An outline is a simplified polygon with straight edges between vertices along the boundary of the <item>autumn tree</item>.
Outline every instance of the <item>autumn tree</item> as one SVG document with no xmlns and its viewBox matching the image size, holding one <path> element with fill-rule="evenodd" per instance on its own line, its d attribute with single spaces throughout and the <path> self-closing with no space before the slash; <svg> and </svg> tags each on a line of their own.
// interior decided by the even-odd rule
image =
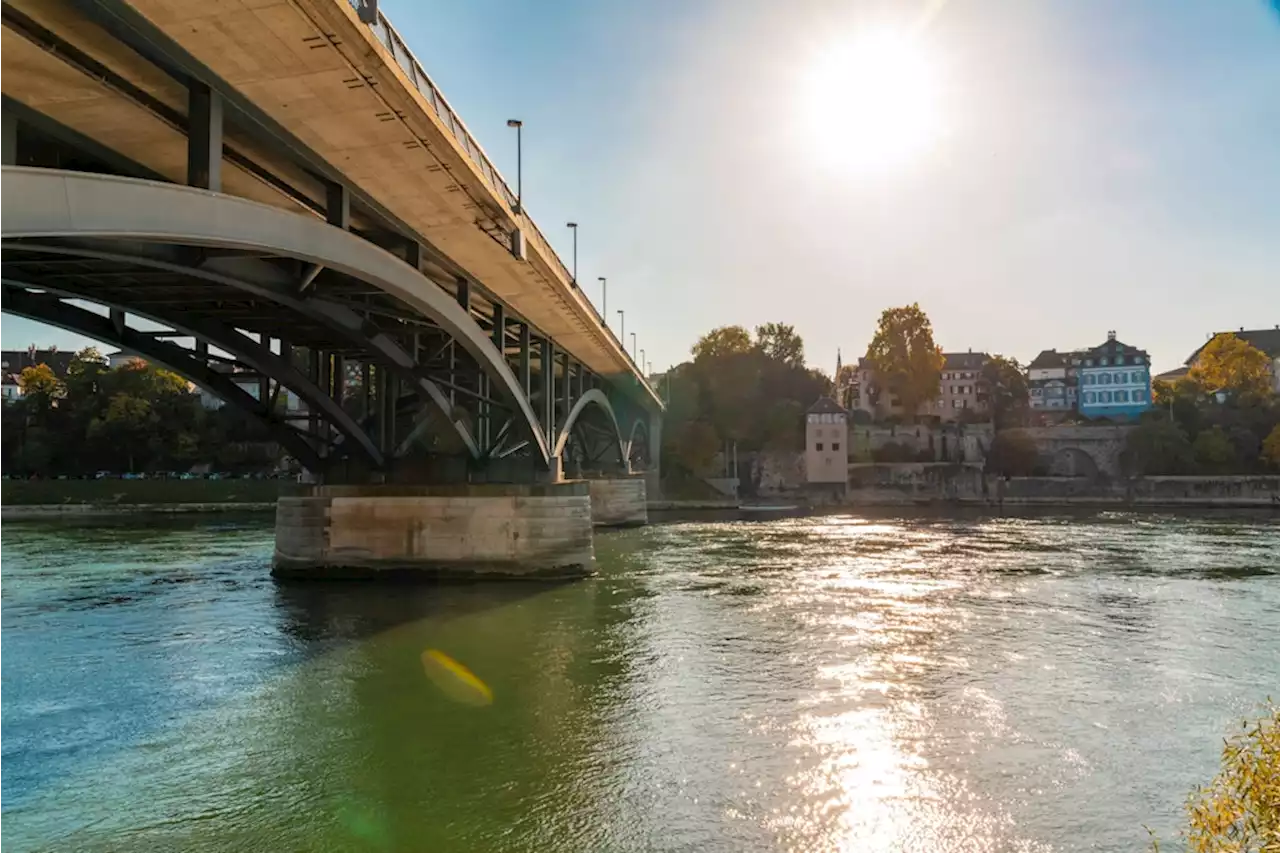
<svg viewBox="0 0 1280 853">
<path fill-rule="evenodd" d="M 754 346 L 751 337 L 746 329 L 740 326 L 733 325 L 716 328 L 701 337 L 692 348 L 692 354 L 696 360 L 734 354 L 742 354 L 750 352 Z"/>
<path fill-rule="evenodd" d="M 1028 407 L 1029 389 L 1023 368 L 1016 359 L 995 355 L 983 366 L 982 377 L 987 387 L 990 398 L 991 409 L 995 427 L 999 429 L 1019 423 Z"/>
<path fill-rule="evenodd" d="M 934 341 L 931 322 L 916 302 L 908 306 L 886 309 L 881 315 L 876 333 L 867 351 L 867 358 L 875 372 L 878 381 L 900 400 L 904 412 L 908 418 L 914 418 L 920 406 L 936 397 L 940 391 L 940 377 L 944 359 L 941 349 Z"/>
<path fill-rule="evenodd" d="M 756 344 L 767 358 L 794 368 L 802 368 L 804 364 L 804 351 L 803 342 L 792 325 L 779 323 L 767 323 L 756 327 Z"/>
<path fill-rule="evenodd" d="M 1264 440 L 1262 447 L 1261 459 L 1274 469 L 1280 470 L 1280 423 L 1277 423 Z"/>
<path fill-rule="evenodd" d="M 1272 382 L 1270 361 L 1266 354 L 1232 333 L 1222 333 L 1215 336 L 1201 351 L 1190 371 L 1189 376 L 1204 392 L 1211 393 L 1224 389 L 1240 396 L 1264 398 L 1270 395 Z"/>
</svg>

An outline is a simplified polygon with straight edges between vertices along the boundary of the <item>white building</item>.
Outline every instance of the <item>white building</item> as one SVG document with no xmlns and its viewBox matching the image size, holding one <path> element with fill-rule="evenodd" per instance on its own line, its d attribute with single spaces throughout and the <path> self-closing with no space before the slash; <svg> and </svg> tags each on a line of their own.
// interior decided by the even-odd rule
<svg viewBox="0 0 1280 853">
<path fill-rule="evenodd" d="M 0 385 L 0 390 L 2 390 L 3 401 L 6 403 L 15 401 L 21 397 L 21 389 L 19 384 L 17 375 L 6 371 L 3 375 L 3 381 Z"/>
<path fill-rule="evenodd" d="M 807 411 L 805 435 L 805 478 L 807 484 L 838 484 L 843 487 L 847 484 L 849 452 L 848 441 L 848 413 L 833 400 L 828 397 L 822 397 Z"/>
</svg>

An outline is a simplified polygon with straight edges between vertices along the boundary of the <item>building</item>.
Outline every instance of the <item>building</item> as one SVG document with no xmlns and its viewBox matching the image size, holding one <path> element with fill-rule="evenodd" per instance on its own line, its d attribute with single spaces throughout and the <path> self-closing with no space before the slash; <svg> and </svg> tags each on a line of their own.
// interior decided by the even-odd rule
<svg viewBox="0 0 1280 853">
<path fill-rule="evenodd" d="M 838 484 L 842 486 L 847 485 L 849 452 L 848 441 L 848 413 L 831 398 L 823 396 L 807 411 L 805 434 L 805 480 L 807 484 Z"/>
<path fill-rule="evenodd" d="M 1082 359 L 1081 353 L 1075 351 L 1060 353 L 1053 348 L 1042 352 L 1027 366 L 1029 406 L 1033 412 L 1049 414 L 1074 412 L 1078 407 L 1078 384 L 1077 369 Z"/>
<path fill-rule="evenodd" d="M 1110 331 L 1105 343 L 1083 352 L 1081 362 L 1077 369 L 1079 386 L 1079 409 L 1082 416 L 1093 419 L 1104 417 L 1117 420 L 1133 419 L 1151 407 L 1151 390 L 1150 359 L 1145 351 L 1118 341 L 1114 331 Z"/>
<path fill-rule="evenodd" d="M 944 353 L 944 362 L 940 379 L 940 393 L 936 399 L 921 406 L 919 414 L 936 416 L 943 421 L 954 421 L 966 416 L 972 419 L 984 419 L 990 414 L 990 393 L 982 373 L 983 368 L 990 359 L 989 353 L 969 351 L 964 353 Z"/>
<path fill-rule="evenodd" d="M 939 395 L 934 399 L 922 404 L 916 413 L 917 417 L 933 417 L 945 422 L 955 421 L 965 417 L 969 419 L 982 419 L 990 414 L 990 394 L 981 370 L 991 358 L 986 352 L 970 351 L 962 353 L 944 353 L 944 364 L 941 371 Z M 849 393 L 855 409 L 866 412 L 873 418 L 904 417 L 900 399 L 878 386 L 875 372 L 866 358 L 860 358 Z"/>
<path fill-rule="evenodd" d="M 71 362 L 75 356 L 75 352 L 64 352 L 54 347 L 39 350 L 33 345 L 26 350 L 0 351 L 0 367 L 7 379 L 8 374 L 19 376 L 24 368 L 47 364 L 57 376 L 64 377 Z"/>
<path fill-rule="evenodd" d="M 114 369 L 123 366 L 135 361 L 140 361 L 145 363 L 146 359 L 136 353 L 125 350 L 119 350 L 110 353 L 106 356 L 109 368 Z"/>
<path fill-rule="evenodd" d="M 1242 326 L 1239 331 L 1215 333 L 1188 358 L 1185 363 L 1187 369 L 1194 365 L 1204 348 L 1217 334 L 1232 334 L 1264 353 L 1269 358 L 1271 365 L 1272 389 L 1280 394 L 1280 324 L 1273 329 L 1245 330 Z M 1163 373 L 1159 378 L 1165 378 Z"/>
<path fill-rule="evenodd" d="M 6 370 L 0 378 L 0 392 L 5 403 L 11 402 L 17 400 L 21 395 L 21 388 L 19 384 L 19 374 Z"/>
</svg>

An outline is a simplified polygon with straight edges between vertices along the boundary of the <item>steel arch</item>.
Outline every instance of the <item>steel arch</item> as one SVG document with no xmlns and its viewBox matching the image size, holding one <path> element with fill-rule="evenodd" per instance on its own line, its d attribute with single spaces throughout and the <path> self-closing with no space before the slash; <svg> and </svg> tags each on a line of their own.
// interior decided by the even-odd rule
<svg viewBox="0 0 1280 853">
<path fill-rule="evenodd" d="M 621 460 L 625 464 L 628 457 L 622 440 L 620 427 L 612 405 L 602 389 L 594 388 L 586 391 L 576 402 L 567 414 L 564 424 L 558 434 L 554 450 L 554 456 L 562 456 L 572 430 L 585 409 L 593 405 L 603 410 L 612 426 L 616 437 Z"/>
<path fill-rule="evenodd" d="M 313 218 L 238 198 L 180 185 L 113 176 L 5 165 L 2 172 L 6 205 L 2 238 L 102 238 L 261 251 L 311 262 L 371 284 L 429 317 L 474 357 L 501 395 L 511 401 L 516 412 L 523 417 L 544 466 L 550 467 L 551 444 L 513 372 L 487 335 L 449 295 L 397 257 L 358 236 Z"/>
<path fill-rule="evenodd" d="M 134 352 L 162 365 L 188 380 L 210 391 L 226 402 L 257 416 L 267 427 L 272 436 L 309 470 L 320 470 L 322 458 L 301 433 L 275 417 L 265 402 L 258 400 L 235 384 L 231 379 L 191 356 L 181 347 L 125 327 L 118 329 L 109 318 L 67 303 L 54 296 L 33 293 L 7 283 L 3 287 L 5 311 L 83 335 Z"/>
<path fill-rule="evenodd" d="M 19 248 L 43 253 L 131 263 L 139 266 L 176 273 L 236 289 L 292 310 L 322 325 L 351 342 L 366 347 L 378 355 L 411 386 L 416 386 L 445 417 L 473 458 L 480 458 L 480 452 L 472 432 L 457 416 L 447 397 L 437 384 L 417 371 L 413 357 L 384 332 L 370 334 L 363 318 L 348 306 L 315 297 L 302 298 L 297 295 L 297 282 L 279 270 L 260 262 L 254 266 L 254 274 L 250 277 L 243 268 L 244 259 L 228 258 L 210 258 L 198 267 L 144 253 L 116 251 L 79 241 L 48 243 L 24 241 Z"/>
</svg>

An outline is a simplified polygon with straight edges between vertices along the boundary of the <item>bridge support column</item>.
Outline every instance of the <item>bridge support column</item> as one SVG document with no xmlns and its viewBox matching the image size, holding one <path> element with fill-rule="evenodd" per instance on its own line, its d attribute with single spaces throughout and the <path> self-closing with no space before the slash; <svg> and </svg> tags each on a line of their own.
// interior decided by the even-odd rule
<svg viewBox="0 0 1280 853">
<path fill-rule="evenodd" d="M 301 579 L 420 577 L 444 579 L 566 579 L 590 574 L 593 566 L 591 499 L 586 482 L 551 485 L 361 486 L 298 486 L 278 499 L 273 573 L 276 577 Z"/>
<path fill-rule="evenodd" d="M 592 524 L 598 527 L 620 527 L 641 526 L 647 524 L 647 497 L 646 480 L 643 475 L 625 477 L 588 480 L 590 491 Z"/>
</svg>

